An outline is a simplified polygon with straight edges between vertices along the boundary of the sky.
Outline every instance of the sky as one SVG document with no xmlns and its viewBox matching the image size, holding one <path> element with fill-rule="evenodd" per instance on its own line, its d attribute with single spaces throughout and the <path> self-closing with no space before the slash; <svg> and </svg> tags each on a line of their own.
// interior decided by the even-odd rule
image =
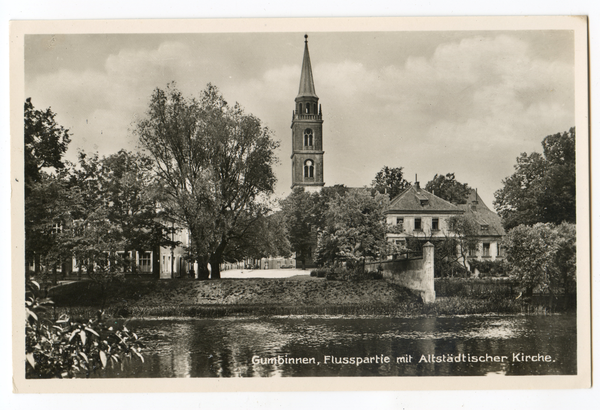
<svg viewBox="0 0 600 410">
<path fill-rule="evenodd" d="M 574 103 L 574 52 L 572 31 L 456 31 L 307 33 L 316 92 L 323 110 L 324 178 L 326 185 L 343 184 L 354 187 L 369 185 L 382 166 L 403 167 L 406 179 L 412 182 L 416 176 L 423 186 L 437 174 L 455 173 L 457 180 L 477 189 L 486 204 L 492 209 L 493 194 L 514 171 L 517 156 L 522 152 L 540 152 L 543 137 L 567 130 L 575 124 Z M 138 146 L 132 130 L 136 121 L 145 116 L 152 91 L 174 81 L 185 96 L 198 96 L 208 83 L 218 86 L 228 103 L 238 102 L 246 111 L 260 118 L 281 144 L 278 154 L 276 195 L 283 197 L 291 191 L 291 119 L 299 84 L 305 32 L 292 33 L 110 34 L 31 35 L 25 37 L 25 94 L 38 109 L 52 108 L 59 123 L 70 130 L 72 140 L 65 158 L 75 161 L 79 150 L 109 155 L 123 148 L 133 150 Z"/>
</svg>

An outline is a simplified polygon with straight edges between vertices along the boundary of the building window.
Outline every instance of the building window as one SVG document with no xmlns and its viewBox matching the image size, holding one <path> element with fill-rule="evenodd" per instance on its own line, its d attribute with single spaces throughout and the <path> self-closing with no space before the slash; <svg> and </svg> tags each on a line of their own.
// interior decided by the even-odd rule
<svg viewBox="0 0 600 410">
<path fill-rule="evenodd" d="M 304 177 L 307 178 L 314 178 L 314 165 L 313 161 L 309 159 L 310 160 L 306 160 L 304 166 Z"/>
<path fill-rule="evenodd" d="M 150 252 L 141 252 L 139 256 L 139 268 L 140 272 L 146 273 L 150 273 L 152 272 L 151 259 L 152 253 Z"/>
<path fill-rule="evenodd" d="M 52 228 L 52 232 L 54 235 L 58 234 L 62 232 L 62 223 L 60 222 L 56 222 L 58 223 L 53 223 Z"/>
<path fill-rule="evenodd" d="M 439 230 L 439 218 L 432 218 L 432 230 L 436 231 Z"/>
<path fill-rule="evenodd" d="M 421 230 L 421 218 L 415 218 L 414 223 L 414 229 L 417 230 Z"/>
<path fill-rule="evenodd" d="M 304 132 L 304 146 L 308 147 L 309 146 L 313 146 L 313 134 L 312 129 L 305 129 Z"/>
<path fill-rule="evenodd" d="M 489 257 L 490 255 L 490 243 L 483 243 L 483 256 L 485 257 Z"/>
<path fill-rule="evenodd" d="M 484 225 L 486 224 L 482 225 L 481 226 L 481 231 L 484 232 L 488 232 L 488 229 L 489 225 Z"/>
<path fill-rule="evenodd" d="M 302 115 L 303 111 L 303 107 L 301 102 L 299 105 L 299 113 L 301 113 Z"/>
<path fill-rule="evenodd" d="M 403 217 L 397 217 L 396 220 L 396 224 L 400 230 L 403 230 L 403 221 L 404 223 Z"/>
</svg>

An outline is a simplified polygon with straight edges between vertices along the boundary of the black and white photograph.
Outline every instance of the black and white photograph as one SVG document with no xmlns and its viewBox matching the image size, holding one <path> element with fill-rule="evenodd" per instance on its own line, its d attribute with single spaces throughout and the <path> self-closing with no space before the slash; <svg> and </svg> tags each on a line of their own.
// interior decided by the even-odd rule
<svg viewBox="0 0 600 410">
<path fill-rule="evenodd" d="M 344 383 L 343 390 L 474 388 L 583 388 L 591 385 L 589 158 L 587 23 L 586 17 L 443 19 L 290 19 L 222 21 L 117 22 L 12 22 L 11 76 L 22 72 L 20 87 L 11 88 L 13 337 L 15 385 L 25 392 L 66 392 L 74 385 L 84 391 L 167 391 L 176 383 L 182 391 L 233 390 L 330 390 L 326 383 Z"/>
</svg>

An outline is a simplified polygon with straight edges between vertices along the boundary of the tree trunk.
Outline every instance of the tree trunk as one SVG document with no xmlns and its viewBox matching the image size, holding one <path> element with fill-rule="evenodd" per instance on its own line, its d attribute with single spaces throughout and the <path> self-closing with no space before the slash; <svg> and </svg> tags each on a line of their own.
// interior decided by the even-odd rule
<svg viewBox="0 0 600 410">
<path fill-rule="evenodd" d="M 133 252 L 132 250 L 131 268 L 132 275 L 137 273 L 137 265 L 136 263 L 138 252 L 139 251 L 135 250 Z"/>
<path fill-rule="evenodd" d="M 123 272 L 125 274 L 129 272 L 131 265 L 131 260 L 129 256 L 129 249 L 125 249 L 124 251 Z"/>
<path fill-rule="evenodd" d="M 220 273 L 220 257 L 216 254 L 212 254 L 210 257 L 209 262 L 211 266 L 211 270 L 210 277 L 212 279 L 219 279 L 221 278 Z"/>
<path fill-rule="evenodd" d="M 36 253 L 34 256 L 34 271 L 36 276 L 38 276 L 40 272 L 40 255 Z"/>
<path fill-rule="evenodd" d="M 198 257 L 197 261 L 198 263 L 198 280 L 205 280 L 209 278 L 209 272 L 207 266 L 207 258 L 205 257 Z"/>
<path fill-rule="evenodd" d="M 220 272 L 220 264 L 222 260 L 223 253 L 226 246 L 226 242 L 223 238 L 221 242 L 217 247 L 215 251 L 210 256 L 209 261 L 211 265 L 211 279 L 221 279 Z"/>
</svg>

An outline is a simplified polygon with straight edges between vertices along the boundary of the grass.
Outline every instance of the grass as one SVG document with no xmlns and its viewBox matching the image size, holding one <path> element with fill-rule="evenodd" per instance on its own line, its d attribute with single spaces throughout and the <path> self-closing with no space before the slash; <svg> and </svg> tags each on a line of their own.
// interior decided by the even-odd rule
<svg viewBox="0 0 600 410">
<path fill-rule="evenodd" d="M 242 317 L 318 315 L 331 316 L 378 316 L 401 317 L 434 316 L 447 316 L 477 314 L 530 314 L 535 315 L 551 313 L 549 309 L 541 305 L 530 305 L 514 299 L 490 300 L 459 297 L 439 297 L 435 303 L 425 305 L 414 301 L 408 301 L 395 304 L 360 304 L 338 305 L 310 305 L 292 306 L 269 304 L 271 305 L 173 305 L 151 306 L 113 306 L 105 309 L 105 316 L 112 318 L 156 318 L 161 317 L 206 318 Z M 55 313 L 57 317 L 63 314 L 86 319 L 96 317 L 99 309 L 92 307 L 57 307 Z"/>
<path fill-rule="evenodd" d="M 209 281 L 198 286 L 187 281 L 130 280 L 111 286 L 104 316 L 114 318 L 130 318 L 177 317 L 210 318 L 254 316 L 329 315 L 410 317 L 423 316 L 442 316 L 480 314 L 541 314 L 566 311 L 556 304 L 549 310 L 547 301 L 517 299 L 508 286 L 491 287 L 487 282 L 475 287 L 455 282 L 450 284 L 459 295 L 445 296 L 442 291 L 433 304 L 423 305 L 420 300 L 402 287 L 383 281 L 354 283 L 324 281 L 323 279 L 310 278 L 305 282 L 290 282 L 284 279 L 271 279 L 254 280 L 250 279 Z M 97 316 L 100 305 L 93 282 L 78 282 L 53 289 L 52 297 L 55 302 L 54 315 L 67 314 L 72 317 L 93 318 Z M 242 293 L 245 298 L 237 298 Z"/>
</svg>

